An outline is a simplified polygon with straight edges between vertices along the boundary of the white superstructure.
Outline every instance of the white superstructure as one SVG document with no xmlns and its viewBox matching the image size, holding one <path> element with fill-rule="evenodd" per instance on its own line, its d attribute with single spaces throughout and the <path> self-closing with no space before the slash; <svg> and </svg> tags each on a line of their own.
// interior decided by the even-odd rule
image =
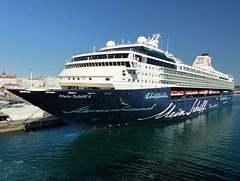
<svg viewBox="0 0 240 181">
<path fill-rule="evenodd" d="M 154 88 L 170 87 L 182 89 L 186 88 L 201 89 L 233 90 L 234 86 L 233 77 L 215 70 L 214 69 L 211 64 L 211 58 L 206 54 L 197 57 L 193 65 L 192 66 L 184 64 L 181 60 L 173 56 L 173 55 L 158 48 L 158 42 L 159 34 L 154 34 L 152 38 L 139 37 L 136 43 L 116 45 L 114 41 L 107 42 L 107 46 L 97 51 L 75 55 L 72 58 L 66 65 L 66 69 L 61 72 L 59 76 L 60 80 L 60 84 L 63 89 L 131 89 Z"/>
</svg>

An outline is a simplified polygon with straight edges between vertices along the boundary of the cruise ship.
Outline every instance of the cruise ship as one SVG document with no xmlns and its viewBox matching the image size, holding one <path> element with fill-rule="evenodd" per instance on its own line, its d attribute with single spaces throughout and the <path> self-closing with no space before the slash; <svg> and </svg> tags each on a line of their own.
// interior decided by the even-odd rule
<svg viewBox="0 0 240 181">
<path fill-rule="evenodd" d="M 233 76 L 216 70 L 212 67 L 211 58 L 207 53 L 197 56 L 192 65 L 187 65 L 170 53 L 158 47 L 160 34 L 153 34 L 152 38 L 140 36 L 135 43 L 117 44 L 113 41 L 108 41 L 106 46 L 97 51 L 94 48 L 92 52 L 74 55 L 65 65 L 65 69 L 59 74 L 61 89 L 50 89 L 46 90 L 32 89 L 8 89 L 8 90 L 82 131 L 115 127 L 180 119 L 200 114 L 232 104 L 234 84 Z"/>
</svg>

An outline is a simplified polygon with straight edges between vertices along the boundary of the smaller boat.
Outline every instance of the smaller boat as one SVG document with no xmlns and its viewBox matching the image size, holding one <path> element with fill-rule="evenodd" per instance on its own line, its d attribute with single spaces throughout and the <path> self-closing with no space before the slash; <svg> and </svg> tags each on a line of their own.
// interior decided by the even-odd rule
<svg viewBox="0 0 240 181">
<path fill-rule="evenodd" d="M 171 96 L 176 96 L 178 92 L 176 91 L 171 91 Z"/>
<path fill-rule="evenodd" d="M 0 123 L 6 122 L 10 122 L 13 120 L 8 116 L 10 115 L 5 114 L 2 112 L 0 112 Z"/>
<path fill-rule="evenodd" d="M 187 96 L 188 95 L 192 95 L 193 93 L 193 92 L 189 90 L 190 91 L 186 91 Z"/>
<path fill-rule="evenodd" d="M 184 95 L 184 91 L 177 91 L 177 95 L 179 96 Z"/>
<path fill-rule="evenodd" d="M 199 93 L 198 92 L 197 90 L 193 90 L 195 91 L 191 91 L 193 92 L 191 93 L 195 95 Z"/>
<path fill-rule="evenodd" d="M 210 89 L 209 94 L 214 94 L 213 90 L 211 90 Z"/>
</svg>

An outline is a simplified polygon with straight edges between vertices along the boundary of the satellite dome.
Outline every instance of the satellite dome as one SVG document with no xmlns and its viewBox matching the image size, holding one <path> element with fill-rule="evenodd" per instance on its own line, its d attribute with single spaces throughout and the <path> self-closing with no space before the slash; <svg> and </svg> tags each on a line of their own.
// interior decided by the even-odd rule
<svg viewBox="0 0 240 181">
<path fill-rule="evenodd" d="M 107 45 L 107 47 L 115 46 L 115 42 L 113 41 L 108 41 L 106 45 Z"/>
<path fill-rule="evenodd" d="M 142 43 L 147 42 L 147 40 L 144 36 L 140 36 L 137 40 L 138 43 Z"/>
</svg>

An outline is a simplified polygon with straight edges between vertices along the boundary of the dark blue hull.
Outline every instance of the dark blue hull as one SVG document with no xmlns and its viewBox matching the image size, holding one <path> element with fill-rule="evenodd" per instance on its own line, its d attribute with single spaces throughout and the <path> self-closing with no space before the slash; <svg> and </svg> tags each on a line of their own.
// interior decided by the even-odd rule
<svg viewBox="0 0 240 181">
<path fill-rule="evenodd" d="M 15 89 L 8 89 L 13 93 L 57 117 L 80 130 L 87 130 L 130 125 L 143 123 L 158 122 L 160 121 L 184 118 L 196 115 L 231 104 L 232 100 L 233 92 L 223 92 L 213 95 L 197 95 L 185 98 L 175 97 L 171 97 L 171 88 L 156 88 L 154 89 L 126 90 L 59 90 L 37 91 L 31 91 Z"/>
</svg>

